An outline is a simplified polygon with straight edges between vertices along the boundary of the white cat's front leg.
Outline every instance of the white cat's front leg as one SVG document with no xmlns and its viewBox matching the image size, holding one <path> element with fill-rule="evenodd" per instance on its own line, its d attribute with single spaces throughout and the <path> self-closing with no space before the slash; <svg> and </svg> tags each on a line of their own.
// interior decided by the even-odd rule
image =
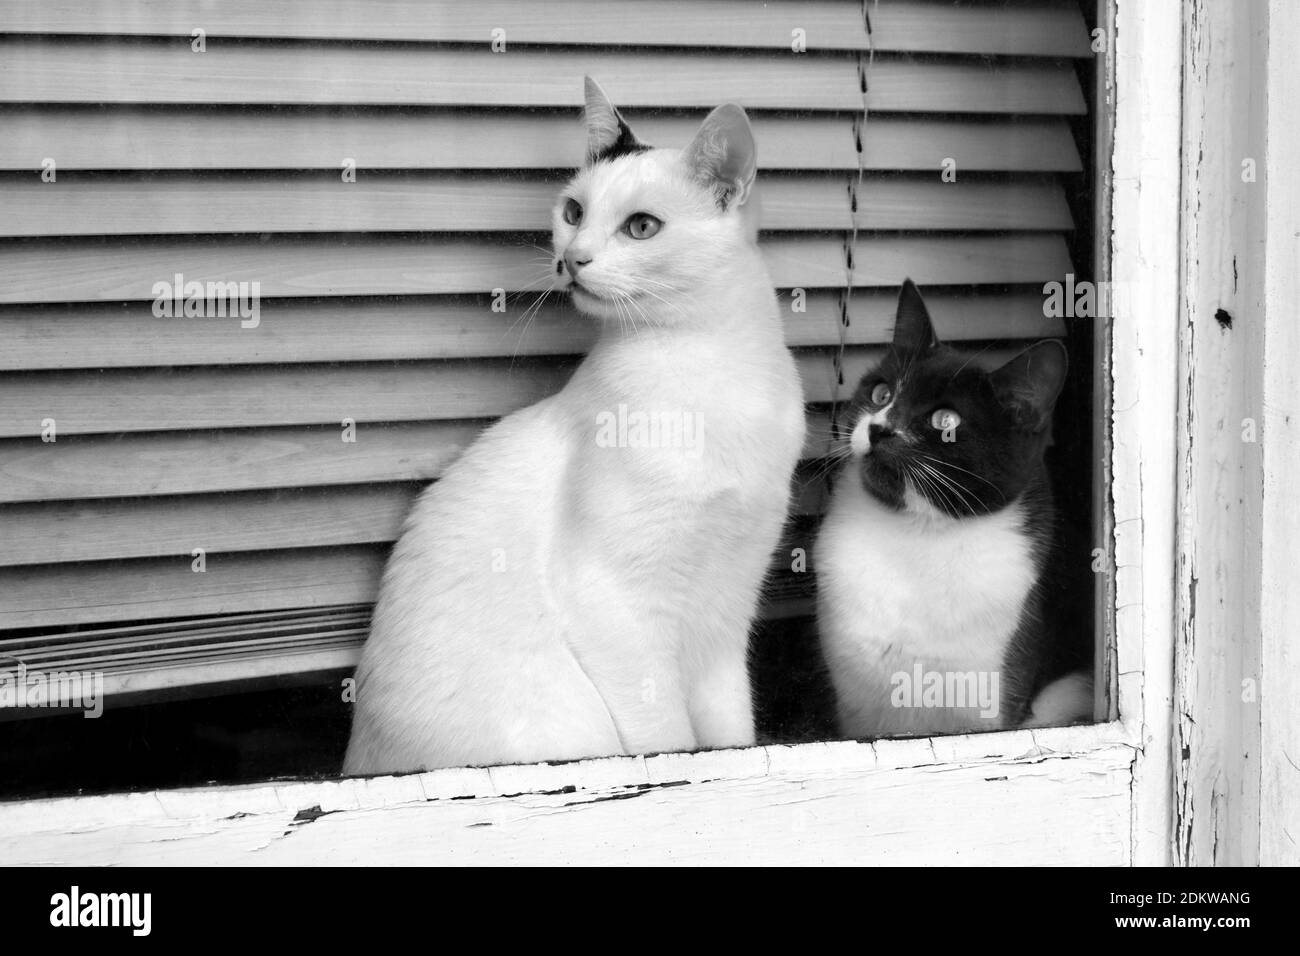
<svg viewBox="0 0 1300 956">
<path fill-rule="evenodd" d="M 738 646 L 719 650 L 703 665 L 691 685 L 688 702 L 691 722 L 701 748 L 752 747 L 756 742 L 753 711 L 752 692 L 747 663 L 747 642 Z"/>
</svg>

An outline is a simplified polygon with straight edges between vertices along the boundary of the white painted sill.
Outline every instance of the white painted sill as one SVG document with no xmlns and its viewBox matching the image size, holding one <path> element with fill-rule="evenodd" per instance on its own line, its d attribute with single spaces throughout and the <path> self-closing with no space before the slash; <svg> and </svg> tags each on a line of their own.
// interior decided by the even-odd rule
<svg viewBox="0 0 1300 956">
<path fill-rule="evenodd" d="M 1123 723 L 936 738 L 822 743 L 481 769 L 450 769 L 401 776 L 183 790 L 32 801 L 0 807 L 0 858 L 9 864 L 242 865 L 254 864 L 603 863 L 947 863 L 966 859 L 981 863 L 1114 864 L 1130 860 L 1129 804 L 1136 740 Z"/>
</svg>

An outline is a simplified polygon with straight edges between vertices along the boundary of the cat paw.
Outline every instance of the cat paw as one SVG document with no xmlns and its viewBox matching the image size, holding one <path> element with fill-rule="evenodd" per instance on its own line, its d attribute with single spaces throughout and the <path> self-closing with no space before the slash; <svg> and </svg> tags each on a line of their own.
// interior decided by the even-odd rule
<svg viewBox="0 0 1300 956">
<path fill-rule="evenodd" d="M 1077 672 L 1056 680 L 1044 687 L 1033 700 L 1030 714 L 1021 725 L 1022 728 L 1057 726 L 1091 720 L 1094 708 L 1093 679 L 1091 673 Z"/>
</svg>

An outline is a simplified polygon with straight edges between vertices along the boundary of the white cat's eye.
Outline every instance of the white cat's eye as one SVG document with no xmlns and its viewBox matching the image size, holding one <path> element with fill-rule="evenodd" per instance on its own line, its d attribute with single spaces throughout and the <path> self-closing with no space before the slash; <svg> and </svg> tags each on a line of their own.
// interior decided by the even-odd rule
<svg viewBox="0 0 1300 956">
<path fill-rule="evenodd" d="M 647 239 L 656 235 L 662 226 L 662 222 L 654 216 L 643 213 L 639 213 L 629 217 L 625 225 L 625 231 L 634 239 Z"/>
<path fill-rule="evenodd" d="M 931 414 L 930 425 L 937 430 L 944 431 L 954 429 L 961 423 L 961 417 L 957 412 L 951 409 L 937 409 Z"/>
<path fill-rule="evenodd" d="M 881 382 L 874 386 L 871 393 L 870 398 L 871 403 L 876 406 L 885 406 L 892 398 L 892 389 L 887 383 Z"/>
<path fill-rule="evenodd" d="M 581 221 L 583 214 L 583 209 L 580 203 L 573 198 L 569 198 L 566 202 L 563 211 L 563 217 L 566 223 L 572 225 L 576 225 Z"/>
</svg>

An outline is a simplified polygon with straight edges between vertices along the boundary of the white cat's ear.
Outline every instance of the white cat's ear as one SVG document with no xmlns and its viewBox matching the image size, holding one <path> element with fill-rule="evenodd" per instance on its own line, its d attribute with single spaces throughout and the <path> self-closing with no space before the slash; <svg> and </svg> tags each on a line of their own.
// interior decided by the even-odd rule
<svg viewBox="0 0 1300 956">
<path fill-rule="evenodd" d="M 1036 431 L 1049 424 L 1053 408 L 1065 381 L 1068 363 L 1065 347 L 1055 339 L 1039 342 L 1023 351 L 992 373 L 991 377 L 998 399 L 1014 413 L 1023 426 Z"/>
<path fill-rule="evenodd" d="M 718 107 L 710 113 L 692 141 L 683 151 L 683 159 L 697 180 L 714 191 L 720 206 L 724 208 L 742 204 L 748 199 L 756 174 L 756 147 L 748 117 L 740 106 L 729 103 Z"/>
<path fill-rule="evenodd" d="M 585 117 L 587 132 L 587 145 L 586 164 L 590 165 L 598 161 L 629 153 L 641 152 L 648 148 L 638 140 L 604 91 L 593 78 L 587 75 L 584 79 Z"/>
<path fill-rule="evenodd" d="M 925 352 L 936 348 L 939 343 L 927 308 L 919 290 L 909 277 L 904 282 L 900 293 L 896 311 L 893 339 L 894 348 L 904 353 Z"/>
</svg>

